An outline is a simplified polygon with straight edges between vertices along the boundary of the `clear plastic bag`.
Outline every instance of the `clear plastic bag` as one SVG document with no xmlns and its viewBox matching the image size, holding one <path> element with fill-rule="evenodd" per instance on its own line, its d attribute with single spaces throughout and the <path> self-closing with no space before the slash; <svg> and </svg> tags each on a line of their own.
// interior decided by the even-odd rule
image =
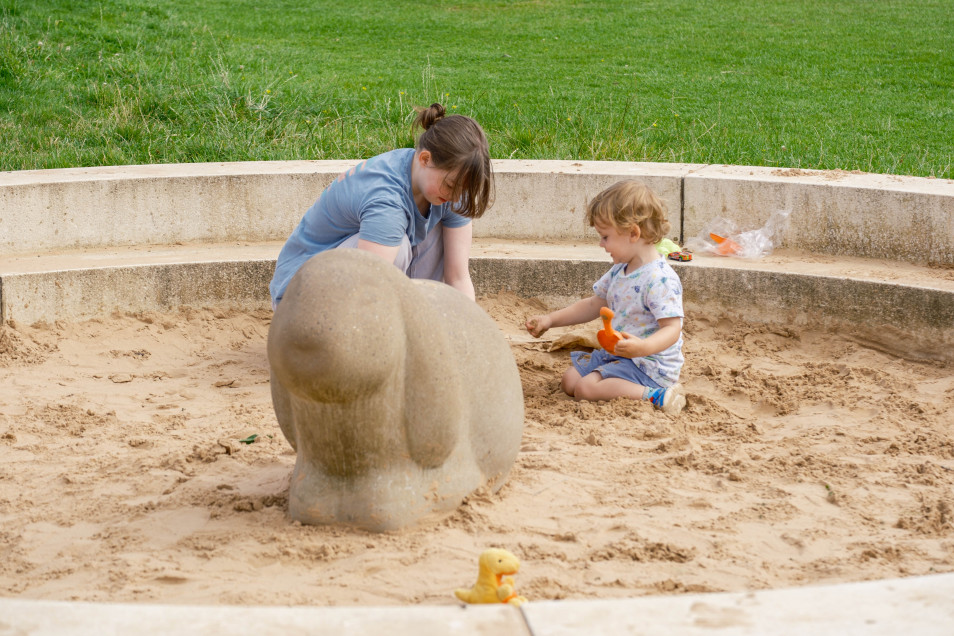
<svg viewBox="0 0 954 636">
<path fill-rule="evenodd" d="M 721 217 L 714 218 L 703 230 L 699 236 L 687 239 L 685 247 L 695 253 L 706 253 L 750 259 L 757 259 L 771 254 L 775 247 L 779 245 L 788 226 L 790 210 L 776 210 L 762 228 L 740 232 L 732 220 Z"/>
</svg>

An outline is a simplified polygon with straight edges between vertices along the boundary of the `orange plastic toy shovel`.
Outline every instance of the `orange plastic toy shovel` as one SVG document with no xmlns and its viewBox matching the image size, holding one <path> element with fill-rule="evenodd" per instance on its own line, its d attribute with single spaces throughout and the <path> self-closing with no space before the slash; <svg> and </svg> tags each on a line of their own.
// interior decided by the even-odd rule
<svg viewBox="0 0 954 636">
<path fill-rule="evenodd" d="M 712 240 L 717 243 L 716 252 L 721 255 L 727 255 L 736 253 L 740 250 L 740 246 L 736 242 L 711 232 L 709 235 Z"/>
<path fill-rule="evenodd" d="M 600 345 L 609 353 L 614 354 L 615 345 L 622 339 L 621 333 L 613 329 L 611 321 L 614 316 L 614 312 L 607 307 L 603 307 L 600 311 L 600 315 L 602 319 L 604 328 L 598 331 L 597 338 Z"/>
</svg>

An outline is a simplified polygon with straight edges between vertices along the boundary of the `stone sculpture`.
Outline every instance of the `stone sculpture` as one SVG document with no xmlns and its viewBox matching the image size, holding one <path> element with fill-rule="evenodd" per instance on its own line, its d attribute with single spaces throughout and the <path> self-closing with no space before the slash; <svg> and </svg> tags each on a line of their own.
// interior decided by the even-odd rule
<svg viewBox="0 0 954 636">
<path fill-rule="evenodd" d="M 306 524 L 340 523 L 375 531 L 398 530 L 453 511 L 469 493 L 487 484 L 494 492 L 504 483 L 518 451 L 523 427 L 524 410 L 521 382 L 509 345 L 494 322 L 479 306 L 452 287 L 431 281 L 413 280 L 379 257 L 357 249 L 339 249 L 320 253 L 307 262 L 290 283 L 269 327 L 268 348 L 273 403 L 281 430 L 298 454 L 288 493 L 290 517 Z"/>
</svg>

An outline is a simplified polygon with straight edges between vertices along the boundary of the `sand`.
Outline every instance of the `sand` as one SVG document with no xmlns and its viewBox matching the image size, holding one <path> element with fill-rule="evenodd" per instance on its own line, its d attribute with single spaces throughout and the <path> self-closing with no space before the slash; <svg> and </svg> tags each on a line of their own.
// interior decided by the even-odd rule
<svg viewBox="0 0 954 636">
<path fill-rule="evenodd" d="M 511 341 L 527 401 L 523 444 L 508 482 L 498 493 L 477 492 L 438 524 L 382 535 L 340 527 L 302 526 L 286 518 L 287 487 L 295 455 L 280 433 L 270 402 L 265 343 L 271 312 L 207 309 L 106 317 L 88 322 L 0 326 L 0 596 L 38 599 L 202 604 L 327 605 L 454 604 L 453 589 L 474 583 L 478 553 L 488 547 L 506 547 L 523 561 L 516 582 L 519 593 L 533 599 L 587 599 L 695 592 L 752 590 L 954 571 L 954 376 L 949 365 L 899 359 L 846 337 L 817 330 L 772 327 L 690 313 L 685 326 L 687 411 L 668 417 L 639 402 L 575 403 L 558 390 L 570 353 L 530 340 L 520 325 L 546 303 L 503 294 L 479 300 Z"/>
</svg>

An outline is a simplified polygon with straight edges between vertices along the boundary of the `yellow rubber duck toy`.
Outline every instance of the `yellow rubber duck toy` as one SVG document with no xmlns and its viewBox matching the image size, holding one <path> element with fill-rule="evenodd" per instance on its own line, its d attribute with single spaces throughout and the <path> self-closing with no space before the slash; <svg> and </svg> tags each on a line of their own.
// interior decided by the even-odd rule
<svg viewBox="0 0 954 636">
<path fill-rule="evenodd" d="M 455 596 L 466 603 L 477 604 L 503 603 L 518 606 L 525 602 L 526 598 L 516 593 L 512 576 L 519 571 L 520 564 L 518 559 L 512 553 L 502 549 L 487 549 L 479 556 L 479 564 L 478 577 L 476 583 L 469 589 L 460 588 L 455 590 Z"/>
</svg>

